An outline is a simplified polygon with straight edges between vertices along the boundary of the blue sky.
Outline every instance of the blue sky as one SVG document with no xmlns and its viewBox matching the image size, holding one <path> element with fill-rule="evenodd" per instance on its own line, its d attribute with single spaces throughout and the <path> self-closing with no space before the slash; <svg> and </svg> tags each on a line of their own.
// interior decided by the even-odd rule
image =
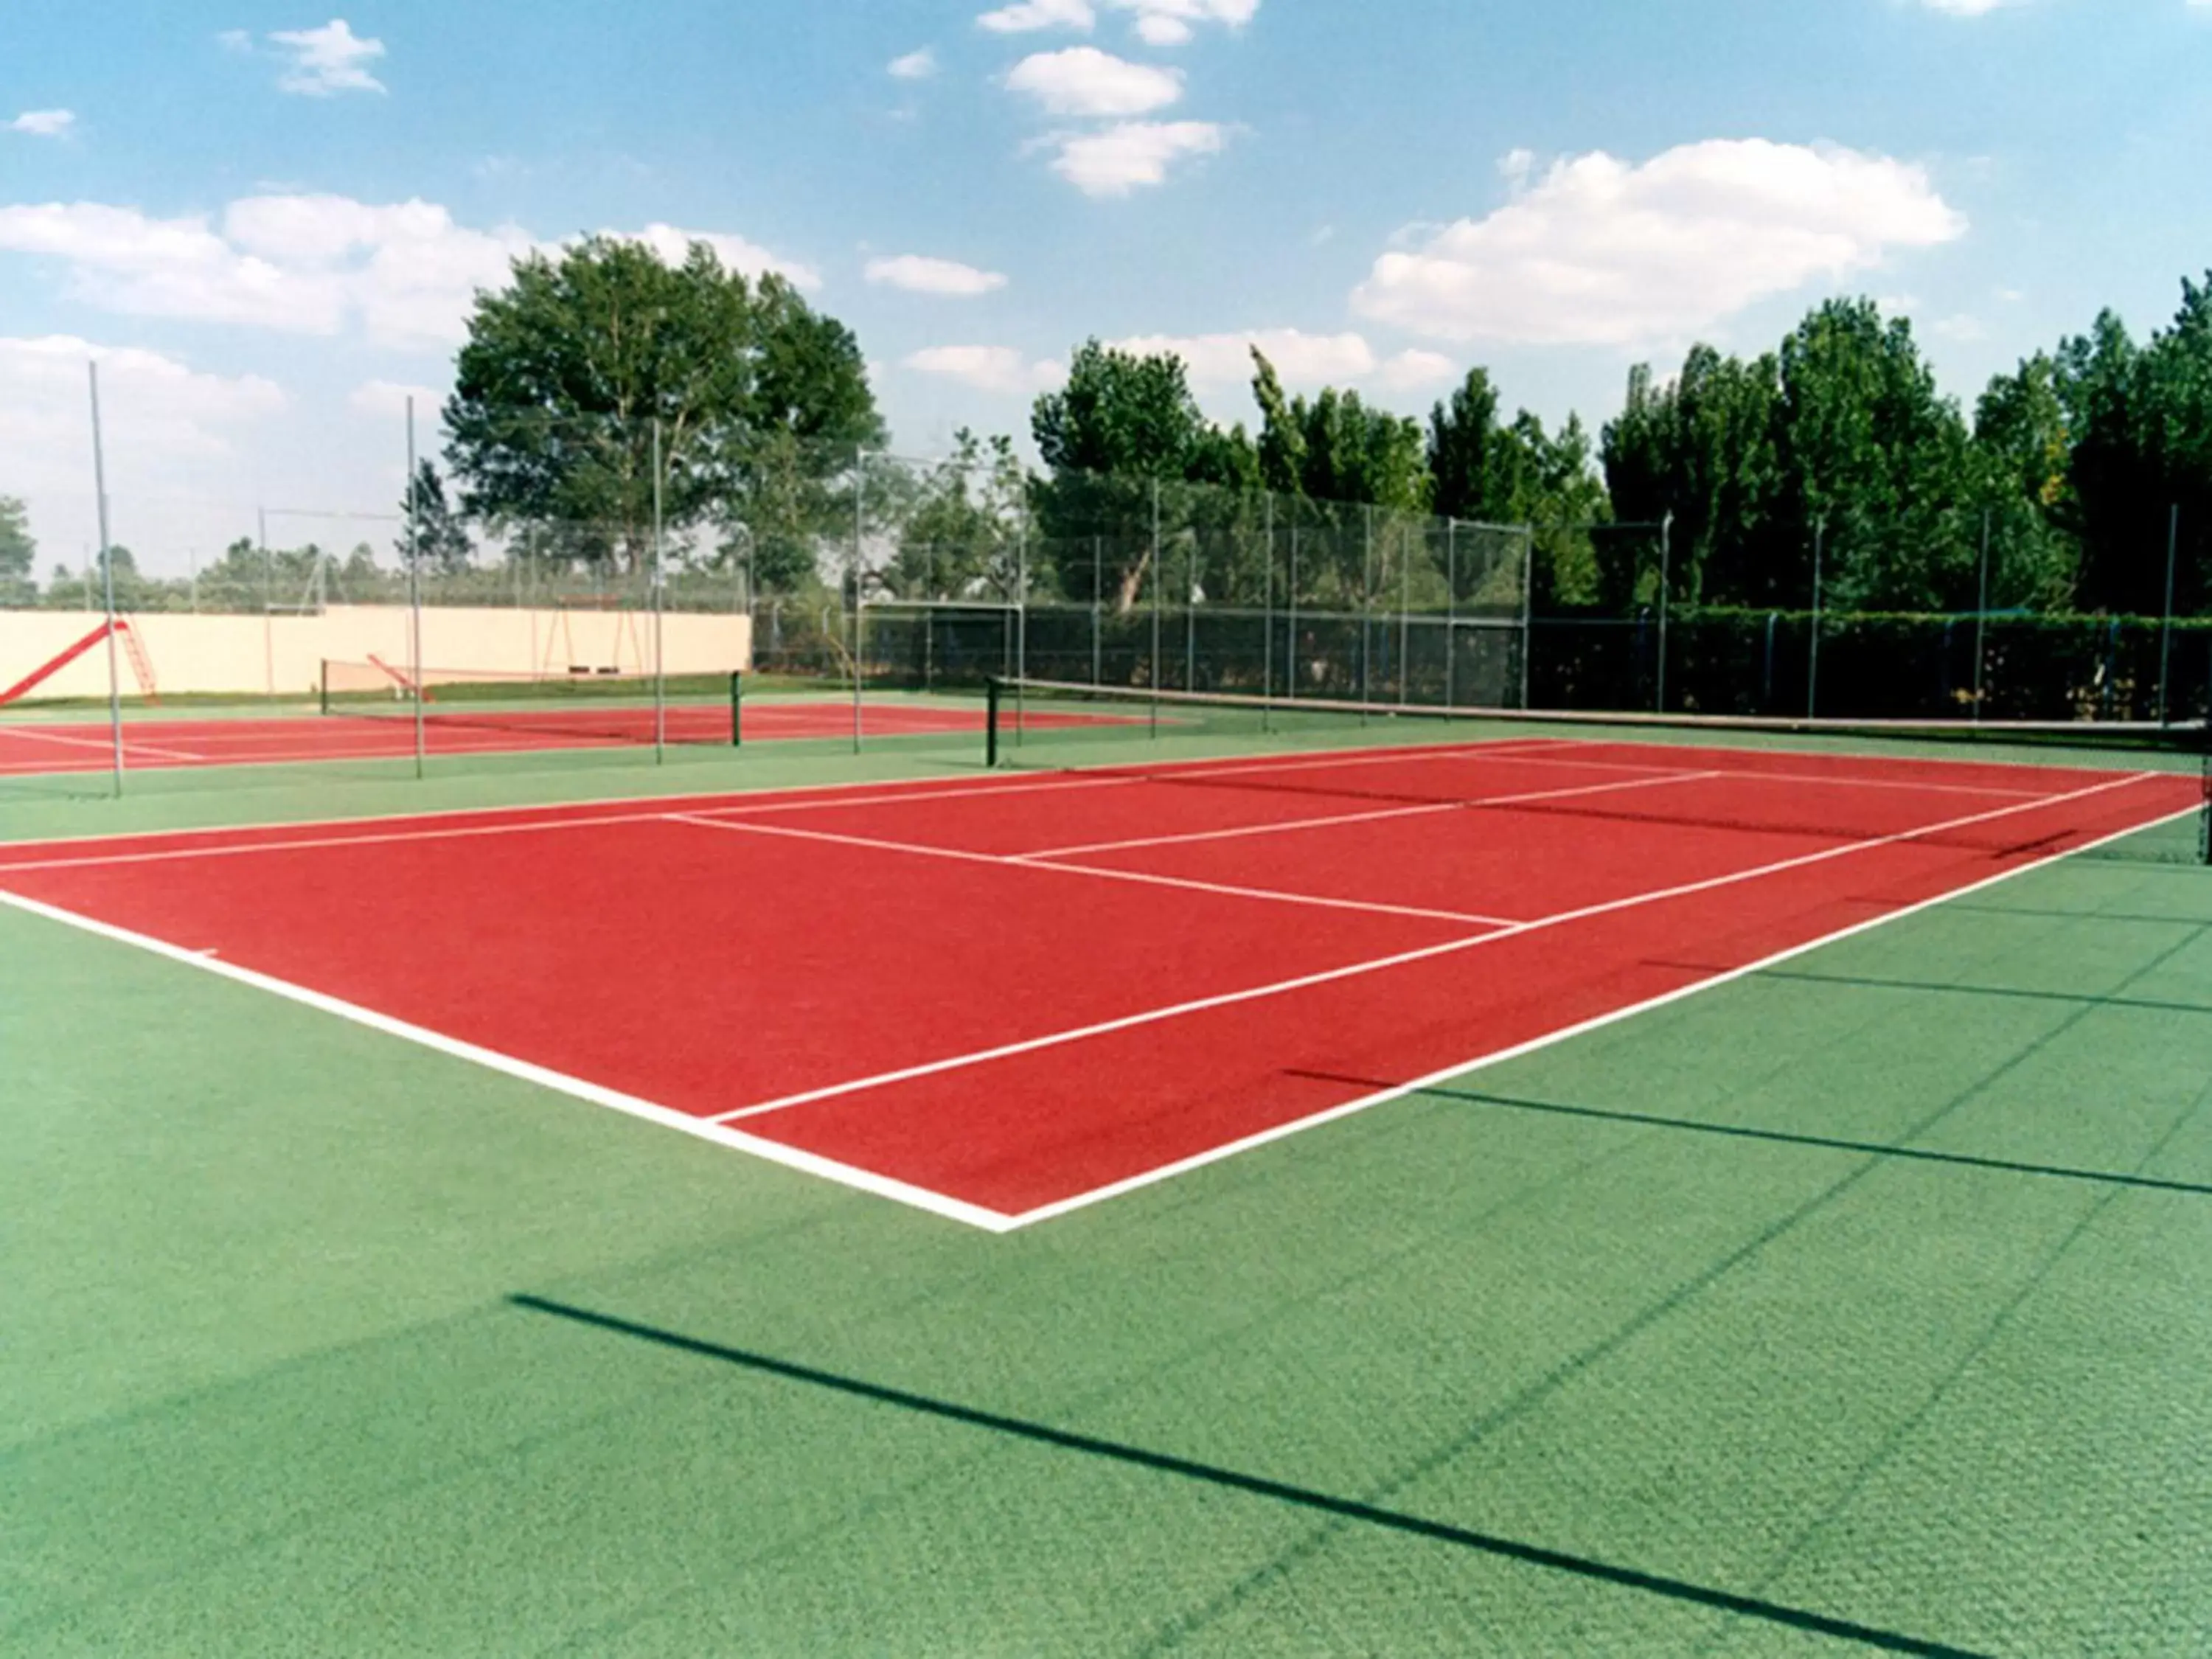
<svg viewBox="0 0 2212 1659">
<path fill-rule="evenodd" d="M 714 238 L 734 264 L 783 269 L 859 332 L 899 448 L 933 453 L 958 424 L 1024 433 L 1027 402 L 1085 336 L 1169 344 L 1188 354 L 1209 408 L 1245 416 L 1243 342 L 1266 343 L 1295 385 L 1334 381 L 1419 413 L 1472 362 L 1492 367 L 1510 403 L 1601 422 L 1636 360 L 1670 368 L 1692 339 L 1759 350 L 1824 294 L 1863 291 L 1912 316 L 1948 388 L 1969 400 L 1989 374 L 2116 306 L 2141 333 L 2172 314 L 2180 277 L 2212 266 L 2212 0 L 1382 1 L 1356 7 L 1309 0 L 897 0 L 812 8 L 669 0 L 505 6 L 398 0 L 325 9 L 176 0 L 10 0 L 0 21 L 0 492 L 28 495 L 47 556 L 76 561 L 91 527 L 82 365 L 103 362 L 118 536 L 163 569 L 212 552 L 256 505 L 388 511 L 404 466 L 400 400 L 413 388 L 429 420 L 473 284 L 495 280 L 514 251 L 590 232 Z"/>
</svg>

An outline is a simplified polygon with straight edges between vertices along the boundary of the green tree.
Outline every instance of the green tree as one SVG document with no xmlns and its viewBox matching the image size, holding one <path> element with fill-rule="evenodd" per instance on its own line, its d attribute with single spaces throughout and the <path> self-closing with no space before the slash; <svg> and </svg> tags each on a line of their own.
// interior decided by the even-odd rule
<svg viewBox="0 0 2212 1659">
<path fill-rule="evenodd" d="M 18 498 L 0 495 L 0 584 L 28 584 L 32 579 L 37 548 L 28 526 L 26 504 Z"/>
<path fill-rule="evenodd" d="M 410 541 L 422 573 L 453 575 L 470 568 L 473 551 L 471 538 L 451 507 L 442 479 L 431 462 L 425 459 L 418 464 L 417 472 L 403 501 L 403 554 Z"/>
<path fill-rule="evenodd" d="M 1222 432 L 1206 418 L 1190 389 L 1187 365 L 1174 353 L 1140 355 L 1103 345 L 1094 337 L 1076 350 L 1063 388 L 1035 400 L 1030 427 L 1048 473 L 1030 490 L 1041 561 L 1051 569 L 1060 591 L 1076 600 L 1103 598 L 1125 611 L 1135 604 L 1152 573 L 1152 526 L 1157 503 L 1162 544 L 1194 528 L 1193 515 L 1218 514 L 1225 499 L 1257 480 L 1257 461 L 1242 429 Z"/>
<path fill-rule="evenodd" d="M 2163 609 L 2168 534 L 2178 506 L 2183 536 L 2175 592 L 2179 609 L 2195 611 L 2212 600 L 2212 272 L 2203 284 L 2184 281 L 2182 304 L 2170 326 L 2138 347 L 2118 316 L 2106 312 L 2088 335 L 2067 341 L 2059 353 L 2057 382 L 2073 440 L 2067 480 L 2081 546 L 2080 602 L 2095 609 L 2154 615 Z"/>
<path fill-rule="evenodd" d="M 953 454 L 928 471 L 912 504 L 899 516 L 897 551 L 881 575 L 884 586 L 896 597 L 922 599 L 981 597 L 1010 603 L 1017 598 L 1027 475 L 1006 435 L 982 439 L 963 427 L 956 433 Z"/>
<path fill-rule="evenodd" d="M 564 558 L 637 568 L 649 549 L 657 481 L 665 524 L 743 526 L 754 544 L 756 574 L 764 586 L 797 583 L 812 567 L 815 542 L 833 526 L 840 489 L 849 489 L 856 453 L 884 438 L 857 340 L 842 324 L 814 312 L 788 283 L 773 274 L 753 283 L 723 268 L 709 246 L 695 243 L 678 266 L 638 244 L 594 237 L 553 258 L 535 252 L 516 261 L 508 289 L 478 296 L 446 411 L 448 460 L 467 513 L 499 526 L 531 526 L 557 532 L 539 539 Z"/>
</svg>

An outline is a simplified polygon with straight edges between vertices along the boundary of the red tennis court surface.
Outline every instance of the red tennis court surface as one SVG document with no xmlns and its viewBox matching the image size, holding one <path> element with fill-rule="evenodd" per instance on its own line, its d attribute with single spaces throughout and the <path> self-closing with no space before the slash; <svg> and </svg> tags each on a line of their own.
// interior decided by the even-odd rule
<svg viewBox="0 0 2212 1659">
<path fill-rule="evenodd" d="M 132 769 L 260 764 L 405 757 L 414 754 L 414 725 L 405 715 L 341 714 L 260 718 L 131 720 L 125 724 L 125 764 Z M 651 744 L 655 717 L 650 706 L 586 705 L 447 716 L 433 708 L 424 725 L 427 751 L 445 756 Z M 110 728 L 105 721 L 0 724 L 0 775 L 106 770 L 113 764 Z M 835 738 L 852 733 L 854 709 L 849 700 L 757 701 L 746 704 L 744 720 L 746 741 Z M 981 712 L 957 707 L 870 702 L 862 710 L 864 735 L 885 737 L 982 731 Z M 669 740 L 692 744 L 728 744 L 731 717 L 727 704 L 675 704 L 666 711 Z M 1074 717 L 1039 716 L 1046 723 L 1061 724 Z"/>
<path fill-rule="evenodd" d="M 331 824 L 0 848 L 0 896 L 568 1091 L 994 1230 L 1034 1221 L 1739 973 L 1756 964 L 2197 807 L 2197 782 L 2184 776 L 1528 740 L 1476 745 Z"/>
</svg>

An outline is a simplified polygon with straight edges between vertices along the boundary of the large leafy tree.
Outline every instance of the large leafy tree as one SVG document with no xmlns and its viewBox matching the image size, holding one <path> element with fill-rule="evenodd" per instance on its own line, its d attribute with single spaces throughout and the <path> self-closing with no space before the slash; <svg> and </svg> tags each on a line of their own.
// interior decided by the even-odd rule
<svg viewBox="0 0 2212 1659">
<path fill-rule="evenodd" d="M 856 338 L 842 324 L 813 311 L 791 285 L 773 274 L 754 282 L 725 269 L 708 246 L 695 243 L 679 265 L 634 242 L 594 237 L 552 257 L 535 252 L 516 261 L 508 288 L 478 296 L 446 411 L 447 459 L 466 511 L 496 526 L 558 528 L 549 542 L 565 556 L 635 566 L 649 544 L 657 480 L 665 522 L 680 527 L 711 522 L 745 528 L 763 585 L 792 585 L 812 568 L 814 540 L 833 520 L 841 479 L 850 480 L 858 451 L 884 437 Z"/>
<path fill-rule="evenodd" d="M 403 514 L 415 557 L 422 573 L 451 575 L 467 569 L 471 561 L 471 542 L 466 530 L 453 511 L 443 482 L 432 463 L 422 459 L 403 503 Z"/>
<path fill-rule="evenodd" d="M 1076 350 L 1063 388 L 1036 399 L 1030 428 L 1048 472 L 1031 490 L 1040 551 L 1064 594 L 1082 601 L 1097 596 L 1126 610 L 1135 603 L 1151 575 L 1156 507 L 1164 558 L 1177 538 L 1182 562 L 1169 558 L 1170 569 L 1189 568 L 1192 584 L 1218 597 L 1259 586 L 1251 538 L 1237 532 L 1259 481 L 1259 462 L 1243 428 L 1220 428 L 1206 419 L 1191 391 L 1187 367 L 1177 355 L 1127 352 L 1092 339 Z"/>
<path fill-rule="evenodd" d="M 1008 436 L 981 438 L 963 427 L 956 433 L 953 453 L 926 473 L 914 498 L 898 515 L 896 552 L 880 575 L 884 585 L 895 597 L 925 599 L 982 598 L 1012 603 L 1020 589 L 1026 474 Z"/>
<path fill-rule="evenodd" d="M 2166 552 L 2176 507 L 2183 535 L 2176 584 L 2176 604 L 2185 611 L 2202 608 L 2212 593 L 2212 272 L 2203 285 L 2185 281 L 2182 304 L 2170 327 L 2138 346 L 2118 316 L 2106 312 L 2087 335 L 2067 341 L 2059 354 L 2056 379 L 2073 441 L 2068 478 L 2072 520 L 2081 540 L 2080 603 L 2098 609 L 2156 615 L 2164 606 Z"/>
</svg>

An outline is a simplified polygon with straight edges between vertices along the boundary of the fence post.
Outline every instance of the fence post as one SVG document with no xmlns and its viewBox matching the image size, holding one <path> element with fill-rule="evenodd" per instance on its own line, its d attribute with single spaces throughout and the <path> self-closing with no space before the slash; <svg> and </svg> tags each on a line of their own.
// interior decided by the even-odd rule
<svg viewBox="0 0 2212 1659">
<path fill-rule="evenodd" d="M 1162 594 L 1164 586 L 1161 569 L 1159 481 L 1156 476 L 1152 483 L 1152 521 L 1149 562 L 1152 589 L 1151 689 L 1151 737 L 1158 738 L 1162 665 Z"/>
<path fill-rule="evenodd" d="M 88 362 L 98 529 L 103 581 L 113 787 L 117 798 L 123 795 L 125 763 L 119 699 L 119 684 L 112 556 L 104 469 L 104 450 L 96 362 Z"/>
<path fill-rule="evenodd" d="M 1671 590 L 1671 526 L 1674 514 L 1670 508 L 1663 516 L 1661 525 L 1661 569 L 1659 590 L 1656 676 L 1656 711 L 1663 714 L 1667 708 L 1667 678 Z"/>
<path fill-rule="evenodd" d="M 2158 690 L 2157 720 L 2161 726 L 2169 723 L 2170 702 L 2169 693 L 2175 600 L 2180 508 L 2179 502 L 2171 505 L 2161 630 L 2160 660 Z"/>
<path fill-rule="evenodd" d="M 1288 553 L 1286 604 L 1286 700 L 1295 701 L 1300 659 L 1297 634 L 1299 525 L 1297 520 L 1294 506 Z"/>
<path fill-rule="evenodd" d="M 1456 568 L 1456 519 L 1447 517 L 1447 610 L 1445 642 L 1444 702 L 1448 708 L 1456 707 L 1456 606 L 1457 587 Z"/>
<path fill-rule="evenodd" d="M 1092 684 L 1095 688 L 1103 685 L 1103 537 L 1094 533 L 1094 590 L 1091 611 L 1091 644 Z"/>
<path fill-rule="evenodd" d="M 1407 544 L 1407 526 L 1401 520 L 1398 526 L 1398 542 L 1401 566 L 1400 647 L 1398 659 L 1399 703 L 1402 708 L 1408 702 L 1410 678 L 1410 572 L 1412 561 Z"/>
<path fill-rule="evenodd" d="M 851 650 L 850 668 L 853 682 L 853 752 L 860 753 L 863 744 L 863 711 L 861 653 L 864 643 L 861 611 L 865 495 L 865 447 L 855 446 L 854 536 L 850 563 Z"/>
<path fill-rule="evenodd" d="M 656 766 L 665 763 L 666 728 L 664 626 L 665 530 L 663 430 L 659 416 L 653 417 L 652 428 L 653 494 L 652 598 L 654 716 L 654 756 Z"/>
<path fill-rule="evenodd" d="M 1989 581 L 1991 531 L 1991 514 L 1986 507 L 1983 513 L 1975 635 L 1972 702 L 1972 720 L 1978 723 L 1982 720 L 1984 690 L 1985 638 L 1989 602 Z"/>
<path fill-rule="evenodd" d="M 1263 564 L 1263 702 L 1273 698 L 1273 510 L 1272 492 L 1264 494 L 1265 552 Z"/>
<path fill-rule="evenodd" d="M 1822 566 L 1824 552 L 1825 523 L 1823 520 L 1816 522 L 1814 549 L 1812 609 L 1810 617 L 1810 633 L 1807 714 L 1808 720 L 1817 718 L 1817 696 L 1822 594 Z"/>
<path fill-rule="evenodd" d="M 1363 508 L 1363 588 L 1361 599 L 1361 623 L 1359 699 L 1362 708 L 1362 724 L 1366 720 L 1365 705 L 1370 701 L 1370 678 L 1372 645 L 1373 556 L 1373 507 L 1369 503 Z"/>
<path fill-rule="evenodd" d="M 1525 712 L 1531 708 L 1531 665 L 1534 639 L 1533 624 L 1534 554 L 1534 526 L 1522 526 L 1523 549 L 1522 595 L 1522 600 L 1520 697 L 1521 708 Z"/>
<path fill-rule="evenodd" d="M 404 497 L 410 617 L 410 692 L 414 705 L 414 744 L 416 779 L 425 775 L 427 743 L 420 574 L 419 570 L 418 492 L 416 488 L 416 465 L 414 399 L 410 395 L 406 400 L 405 418 L 408 487 Z M 262 532 L 265 547 L 265 515 Z"/>
</svg>

